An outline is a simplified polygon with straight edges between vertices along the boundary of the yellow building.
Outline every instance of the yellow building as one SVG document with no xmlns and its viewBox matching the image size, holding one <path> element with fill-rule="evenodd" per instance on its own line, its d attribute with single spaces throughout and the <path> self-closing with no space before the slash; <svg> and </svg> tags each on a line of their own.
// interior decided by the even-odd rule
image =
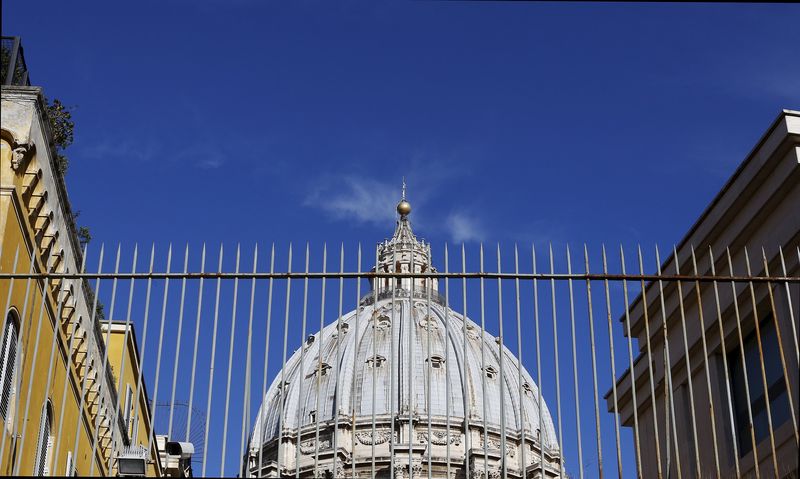
<svg viewBox="0 0 800 479">
<path fill-rule="evenodd" d="M 119 323 L 101 324 L 93 312 L 92 291 L 83 279 L 31 277 L 0 280 L 0 305 L 2 312 L 0 337 L 0 475 L 116 475 L 120 458 L 138 453 L 147 460 L 148 475 L 162 475 L 155 440 L 149 452 L 138 445 L 150 442 L 150 411 L 144 386 L 136 388 L 140 363 L 133 328 Z M 3 38 L 2 109 L 0 152 L 0 273 L 79 273 L 83 259 L 63 178 L 56 166 L 42 88 L 30 86 L 18 38 Z M 132 396 L 139 390 L 138 408 Z M 103 368 L 107 348 L 107 366 Z"/>
</svg>

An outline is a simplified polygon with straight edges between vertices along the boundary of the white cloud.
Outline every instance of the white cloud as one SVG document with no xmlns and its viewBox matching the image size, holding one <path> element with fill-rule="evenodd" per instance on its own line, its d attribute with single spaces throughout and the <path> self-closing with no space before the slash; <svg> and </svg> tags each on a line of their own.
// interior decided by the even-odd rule
<svg viewBox="0 0 800 479">
<path fill-rule="evenodd" d="M 372 179 L 353 176 L 338 176 L 326 179 L 318 184 L 305 199 L 305 205 L 318 208 L 328 213 L 335 219 L 354 219 L 359 222 L 380 225 L 390 224 L 394 218 L 395 206 L 399 196 L 399 189 L 396 185 L 392 185 Z"/>
<path fill-rule="evenodd" d="M 196 166 L 202 169 L 215 169 L 220 167 L 224 164 L 221 158 L 207 158 L 196 162 L 195 166 Z"/>
<path fill-rule="evenodd" d="M 464 212 L 453 212 L 445 219 L 445 226 L 449 235 L 455 243 L 460 243 L 472 241 L 483 241 L 486 237 L 486 233 L 484 228 L 474 216 L 465 214 Z"/>
</svg>

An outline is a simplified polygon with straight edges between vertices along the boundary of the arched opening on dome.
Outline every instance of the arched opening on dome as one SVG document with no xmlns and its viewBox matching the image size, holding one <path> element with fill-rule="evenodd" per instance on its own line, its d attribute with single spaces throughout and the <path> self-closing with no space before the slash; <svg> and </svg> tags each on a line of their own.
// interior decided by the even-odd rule
<svg viewBox="0 0 800 479">
<path fill-rule="evenodd" d="M 389 328 L 391 325 L 391 320 L 388 315 L 382 314 L 377 317 L 377 318 L 375 322 L 375 327 L 380 330 L 384 330 Z"/>
<path fill-rule="evenodd" d="M 529 383 L 525 382 L 524 384 L 523 382 L 522 388 L 526 395 L 530 397 L 531 395 L 532 397 L 533 391 L 531 386 Z"/>
<path fill-rule="evenodd" d="M 381 368 L 386 360 L 386 358 L 380 355 L 374 355 L 376 356 L 369 357 L 366 361 L 367 365 L 370 367 L 377 368 Z"/>
<path fill-rule="evenodd" d="M 445 359 L 440 355 L 431 355 L 430 357 L 426 359 L 427 360 L 425 361 L 429 363 L 431 368 L 437 369 L 441 369 L 445 363 Z"/>
<path fill-rule="evenodd" d="M 498 373 L 497 369 L 492 366 L 487 366 L 489 367 L 483 368 L 483 369 L 488 379 L 494 379 L 496 378 Z"/>
<path fill-rule="evenodd" d="M 350 327 L 349 323 L 341 322 L 340 321 L 339 328 L 339 329 L 343 335 L 347 333 L 348 332 Z"/>
<path fill-rule="evenodd" d="M 315 365 L 314 369 L 305 377 L 310 378 L 315 376 L 318 372 L 322 376 L 326 376 L 329 372 L 332 367 L 327 363 L 324 362 L 319 365 Z"/>
</svg>

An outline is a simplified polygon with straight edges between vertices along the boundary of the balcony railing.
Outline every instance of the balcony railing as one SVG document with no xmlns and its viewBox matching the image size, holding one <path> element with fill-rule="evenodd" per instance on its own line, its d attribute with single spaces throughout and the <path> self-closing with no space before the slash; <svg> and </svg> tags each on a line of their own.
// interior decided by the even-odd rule
<svg viewBox="0 0 800 479">
<path fill-rule="evenodd" d="M 30 81 L 29 74 L 25 60 L 20 37 L 10 37 L 2 36 L 2 47 L 0 57 L 0 77 L 2 80 L 2 85 L 7 85 L 30 86 Z"/>
</svg>

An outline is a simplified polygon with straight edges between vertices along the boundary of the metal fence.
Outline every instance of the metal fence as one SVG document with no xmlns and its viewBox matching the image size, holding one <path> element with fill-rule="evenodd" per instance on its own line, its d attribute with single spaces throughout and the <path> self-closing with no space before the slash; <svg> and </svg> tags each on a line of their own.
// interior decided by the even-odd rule
<svg viewBox="0 0 800 479">
<path fill-rule="evenodd" d="M 64 288 L 91 286 L 95 303 L 90 323 L 134 325 L 142 372 L 133 386 L 135 398 L 145 387 L 156 429 L 148 438 L 121 437 L 120 450 L 137 442 L 149 448 L 158 433 L 195 444 L 194 474 L 360 477 L 695 477 L 758 474 L 779 476 L 797 470 L 798 430 L 798 300 L 800 296 L 800 248 L 672 249 L 663 257 L 658 248 L 546 247 L 444 248 L 439 258 L 413 272 L 373 271 L 377 259 L 355 247 L 284 249 L 207 249 L 205 245 L 140 249 L 118 246 L 85 251 L 82 272 L 59 274 L 11 269 L 0 272 L 6 310 L 12 307 L 11 292 L 50 282 Z M 21 311 L 20 346 L 55 349 L 33 337 L 40 311 Z M 15 404 L 25 422 L 39 423 L 38 405 Z M 378 328 L 386 328 L 391 349 L 380 356 L 374 342 Z M 362 340 L 352 353 L 337 350 L 348 330 Z M 112 370 L 118 380 L 123 365 L 108 365 L 108 353 L 100 351 L 98 371 Z M 114 392 L 110 420 L 121 421 L 123 394 Z M 38 380 L 52 380 L 52 361 L 36 365 Z M 55 438 L 65 421 L 56 407 L 52 424 Z M 57 442 L 52 447 L 56 462 L 72 445 Z M 319 408 L 291 397 L 306 397 L 314 390 Z M 388 385 L 373 379 L 385 362 Z M 469 391 L 453 391 L 479 374 Z M 414 353 L 423 355 L 406 365 L 396 364 Z M 285 383 L 299 369 L 300 384 Z M 322 381 L 330 381 L 332 394 L 322 393 Z M 71 349 L 76 335 L 64 336 Z M 16 442 L 25 444 L 23 427 Z M 329 350 L 333 364 L 322 361 Z M 49 470 L 63 474 L 62 465 Z"/>
<path fill-rule="evenodd" d="M 0 79 L 3 85 L 31 86 L 27 67 L 24 59 L 23 48 L 21 44 L 20 37 L 9 37 L 3 36 L 0 45 Z"/>
</svg>

